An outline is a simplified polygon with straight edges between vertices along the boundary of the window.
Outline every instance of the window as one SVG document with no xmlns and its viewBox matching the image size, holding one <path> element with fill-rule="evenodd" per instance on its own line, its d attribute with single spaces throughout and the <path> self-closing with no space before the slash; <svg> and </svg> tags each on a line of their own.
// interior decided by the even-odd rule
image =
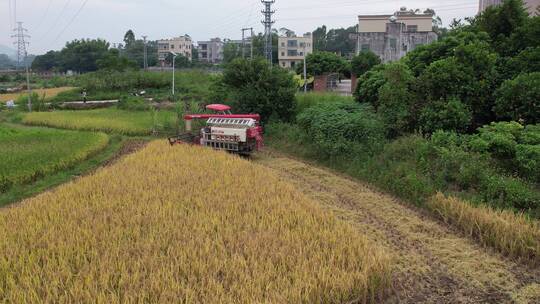
<svg viewBox="0 0 540 304">
<path fill-rule="evenodd" d="M 170 45 L 170 49 L 174 49 L 176 47 L 174 45 Z"/>
<path fill-rule="evenodd" d="M 291 66 L 293 69 L 296 65 L 296 62 L 294 61 L 291 62 Z"/>
<path fill-rule="evenodd" d="M 288 40 L 287 45 L 289 47 L 298 47 L 298 41 L 296 40 Z"/>
<path fill-rule="evenodd" d="M 208 48 L 206 44 L 202 44 L 201 46 L 202 50 L 207 50 L 207 48 Z"/>
<path fill-rule="evenodd" d="M 298 56 L 298 54 L 297 50 L 288 50 L 288 54 L 287 55 L 291 57 Z"/>
<path fill-rule="evenodd" d="M 285 67 L 286 67 L 286 63 L 284 62 L 282 62 L 282 66 Z"/>
<path fill-rule="evenodd" d="M 390 48 L 393 50 L 397 50 L 397 39 L 395 38 L 390 38 L 389 43 L 390 41 Z"/>
<path fill-rule="evenodd" d="M 362 44 L 361 49 L 361 51 L 370 51 L 370 44 Z"/>
<path fill-rule="evenodd" d="M 302 51 L 298 53 L 300 57 L 301 56 L 304 56 L 304 53 Z"/>
<path fill-rule="evenodd" d="M 416 25 L 408 25 L 407 27 L 407 31 L 410 32 L 417 32 L 418 30 L 418 26 Z"/>
<path fill-rule="evenodd" d="M 281 56 L 284 57 L 285 56 L 285 52 L 281 52 Z"/>
<path fill-rule="evenodd" d="M 286 45 L 285 42 L 282 42 L 281 45 L 283 47 L 287 46 Z"/>
<path fill-rule="evenodd" d="M 301 42 L 300 45 L 301 48 L 305 48 L 306 47 L 306 43 L 305 42 Z"/>
<path fill-rule="evenodd" d="M 408 46 L 405 44 L 402 45 L 402 50 L 405 52 L 409 51 L 408 50 Z"/>
</svg>

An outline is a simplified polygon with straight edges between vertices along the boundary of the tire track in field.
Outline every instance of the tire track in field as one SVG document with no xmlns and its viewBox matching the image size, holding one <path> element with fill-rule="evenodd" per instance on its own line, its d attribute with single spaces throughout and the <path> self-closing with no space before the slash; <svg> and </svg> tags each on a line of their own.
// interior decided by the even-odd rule
<svg viewBox="0 0 540 304">
<path fill-rule="evenodd" d="M 406 205 L 388 195 L 379 193 L 371 189 L 366 185 L 323 169 L 271 152 L 267 152 L 255 157 L 255 161 L 278 172 L 282 178 L 293 184 L 302 192 L 342 219 L 350 223 L 374 242 L 388 250 L 395 257 L 394 284 L 394 291 L 387 303 L 540 303 L 540 270 L 522 265 L 478 245 L 472 240 L 461 235 L 422 211 Z"/>
</svg>

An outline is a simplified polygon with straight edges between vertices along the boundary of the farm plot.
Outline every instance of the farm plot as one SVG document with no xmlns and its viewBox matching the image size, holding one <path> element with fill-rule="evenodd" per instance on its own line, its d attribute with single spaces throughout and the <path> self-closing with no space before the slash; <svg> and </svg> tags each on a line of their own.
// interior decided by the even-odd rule
<svg viewBox="0 0 540 304">
<path fill-rule="evenodd" d="M 169 147 L 165 142 L 153 142 L 142 150 L 92 175 L 26 201 L 18 206 L 0 212 L 0 302 L 56 302 L 251 303 L 323 303 L 374 302 L 390 283 L 391 258 L 351 227 L 327 213 L 270 170 L 239 158 L 198 147 L 183 146 Z"/>
<path fill-rule="evenodd" d="M 100 133 L 94 133 L 54 130 L 42 128 L 31 128 L 9 127 L 0 125 L 0 154 L 2 158 L 0 165 L 0 193 L 8 190 L 11 186 L 30 182 L 38 178 L 58 171 L 73 165 L 106 147 L 109 139 L 107 135 Z"/>
<path fill-rule="evenodd" d="M 23 119 L 23 123 L 28 125 L 45 126 L 67 129 L 93 131 L 100 131 L 128 135 L 146 135 L 151 134 L 154 128 L 162 129 L 174 126 L 176 119 L 176 113 L 167 111 L 162 111 L 156 112 L 155 117 L 152 112 L 144 111 L 129 111 L 114 109 L 97 109 L 99 110 L 79 111 L 34 112 L 25 114 Z"/>
<path fill-rule="evenodd" d="M 69 91 L 75 89 L 71 87 L 59 87 L 61 88 L 39 89 L 34 89 L 33 92 L 37 93 L 41 98 L 44 94 L 46 99 L 51 98 L 52 98 L 63 92 Z M 16 100 L 21 96 L 28 96 L 26 92 L 22 92 L 20 93 L 4 94 L 0 94 L 0 102 L 5 102 L 9 100 Z"/>
</svg>

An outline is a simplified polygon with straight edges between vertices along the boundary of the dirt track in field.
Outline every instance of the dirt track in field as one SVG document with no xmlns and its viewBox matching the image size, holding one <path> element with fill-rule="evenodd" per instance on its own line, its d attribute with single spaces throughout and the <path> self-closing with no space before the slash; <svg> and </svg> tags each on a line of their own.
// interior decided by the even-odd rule
<svg viewBox="0 0 540 304">
<path fill-rule="evenodd" d="M 387 303 L 540 303 L 540 269 L 515 262 L 477 244 L 472 240 L 462 236 L 450 227 L 436 220 L 426 213 L 385 194 L 380 193 L 366 185 L 330 171 L 270 151 L 256 156 L 254 161 L 278 172 L 282 178 L 295 185 L 302 192 L 342 219 L 350 223 L 377 244 L 388 250 L 395 258 L 394 289 L 388 298 Z"/>
</svg>

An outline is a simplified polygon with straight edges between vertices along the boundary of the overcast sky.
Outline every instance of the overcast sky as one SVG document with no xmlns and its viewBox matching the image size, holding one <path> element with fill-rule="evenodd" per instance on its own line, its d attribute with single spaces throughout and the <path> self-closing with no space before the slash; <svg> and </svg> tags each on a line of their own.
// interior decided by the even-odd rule
<svg viewBox="0 0 540 304">
<path fill-rule="evenodd" d="M 242 27 L 254 27 L 256 32 L 261 32 L 263 28 L 260 22 L 262 6 L 260 0 L 65 0 L 0 0 L 0 44 L 11 46 L 13 41 L 11 29 L 15 21 L 14 12 L 16 6 L 16 20 L 24 22 L 24 26 L 31 35 L 29 53 L 40 54 L 52 49 L 61 49 L 65 42 L 77 38 L 103 38 L 111 42 L 122 42 L 123 34 L 129 29 L 133 29 L 137 37 L 145 34 L 152 40 L 188 34 L 196 41 L 216 37 L 240 39 Z M 356 16 L 362 14 L 391 14 L 402 6 L 410 8 L 434 8 L 446 26 L 453 18 L 462 18 L 475 15 L 478 10 L 478 0 L 450 0 L 446 1 L 424 0 L 322 0 L 275 0 L 275 28 L 285 27 L 300 33 L 311 31 L 323 24 L 330 28 L 356 25 Z"/>
</svg>

